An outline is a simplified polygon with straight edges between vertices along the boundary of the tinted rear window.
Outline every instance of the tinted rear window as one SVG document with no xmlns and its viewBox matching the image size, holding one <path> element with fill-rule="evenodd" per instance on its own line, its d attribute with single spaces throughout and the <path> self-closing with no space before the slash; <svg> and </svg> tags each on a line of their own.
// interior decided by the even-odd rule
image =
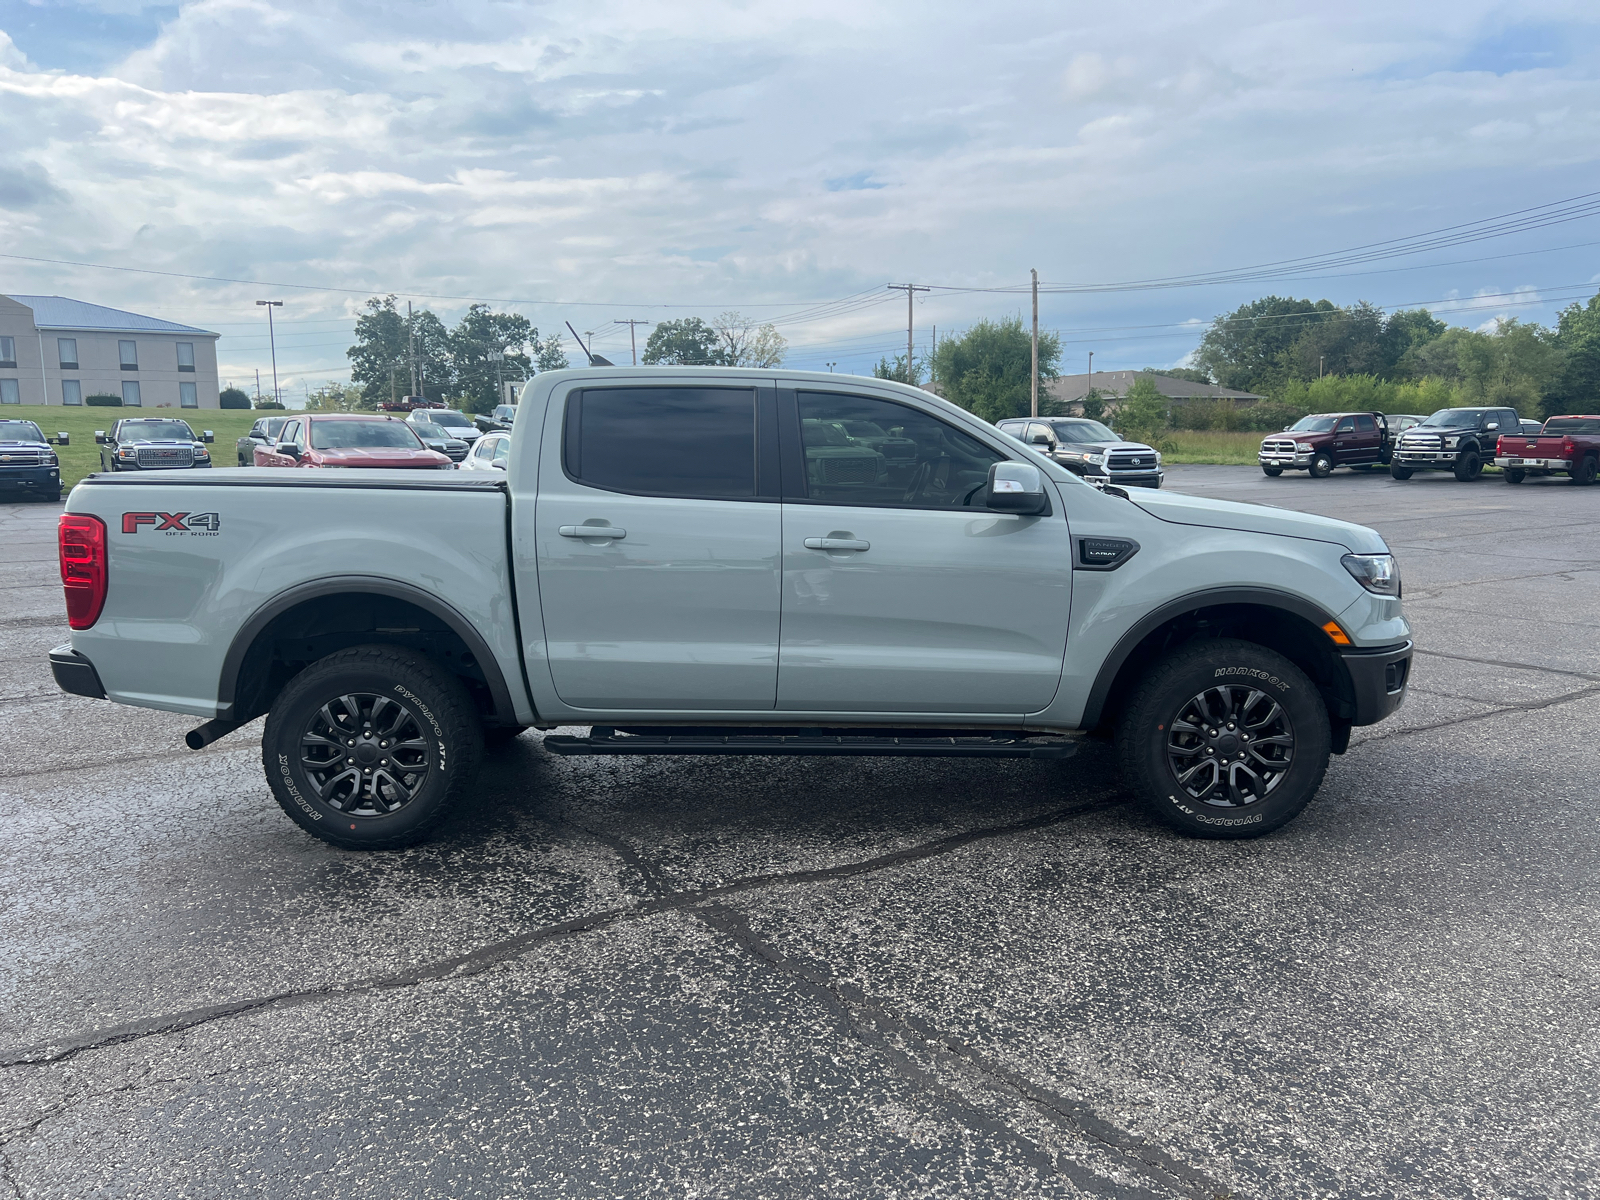
<svg viewBox="0 0 1600 1200">
<path fill-rule="evenodd" d="M 1543 427 L 1543 432 L 1547 434 L 1600 433 L 1600 417 L 1560 417 L 1550 418 Z"/>
<path fill-rule="evenodd" d="M 568 403 L 565 449 L 566 469 L 571 477 L 589 486 L 626 493 L 697 498 L 746 498 L 755 496 L 756 412 L 753 389 L 656 387 L 587 390 Z"/>
</svg>

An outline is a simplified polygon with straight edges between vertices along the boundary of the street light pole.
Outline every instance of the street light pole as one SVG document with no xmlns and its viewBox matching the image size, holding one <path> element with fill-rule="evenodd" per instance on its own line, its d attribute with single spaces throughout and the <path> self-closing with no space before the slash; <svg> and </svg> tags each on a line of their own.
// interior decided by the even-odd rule
<svg viewBox="0 0 1600 1200">
<path fill-rule="evenodd" d="M 255 305 L 266 307 L 269 320 L 269 344 L 271 348 L 271 354 L 274 389 L 274 402 L 281 405 L 275 355 L 275 335 L 273 319 L 273 308 L 283 306 L 283 301 L 258 300 Z"/>
<path fill-rule="evenodd" d="M 825 365 L 827 366 L 829 373 L 833 373 L 834 369 L 836 365 L 836 361 L 832 362 L 827 362 Z"/>
</svg>

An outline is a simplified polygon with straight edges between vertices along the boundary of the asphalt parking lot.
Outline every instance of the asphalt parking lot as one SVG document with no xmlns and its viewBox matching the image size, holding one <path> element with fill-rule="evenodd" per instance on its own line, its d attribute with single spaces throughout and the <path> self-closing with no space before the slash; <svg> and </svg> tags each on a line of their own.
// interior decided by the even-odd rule
<svg viewBox="0 0 1600 1200">
<path fill-rule="evenodd" d="M 1356 476 L 1263 478 L 1255 468 L 1177 467 L 1169 486 L 1198 494 L 1307 509 L 1376 526 L 1400 556 L 1419 647 L 1409 702 L 1392 721 L 1358 732 L 1306 814 L 1276 835 L 1239 844 L 1184 841 L 1134 810 L 1099 745 L 1064 763 L 817 759 L 556 759 L 530 734 L 487 762 L 480 797 L 430 844 L 395 855 L 343 853 L 299 833 L 270 799 L 251 726 L 196 754 L 180 744 L 191 719 L 59 695 L 43 656 L 67 635 L 55 563 L 55 505 L 0 504 L 0 895 L 0 1196 L 606 1196 L 1591 1197 L 1600 1192 L 1600 654 L 1600 487 Z"/>
</svg>

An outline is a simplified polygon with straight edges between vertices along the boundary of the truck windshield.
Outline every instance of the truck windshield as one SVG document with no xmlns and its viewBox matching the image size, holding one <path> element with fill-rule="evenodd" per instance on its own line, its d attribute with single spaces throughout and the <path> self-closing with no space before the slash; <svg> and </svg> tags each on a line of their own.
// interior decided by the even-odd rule
<svg viewBox="0 0 1600 1200">
<path fill-rule="evenodd" d="M 173 440 L 198 441 L 196 435 L 186 422 L 174 420 L 140 419 L 124 421 L 119 432 L 119 440 Z"/>
<path fill-rule="evenodd" d="M 311 422 L 311 444 L 314 449 L 395 448 L 415 450 L 423 448 L 415 433 L 402 422 L 378 420 L 319 420 Z"/>
<path fill-rule="evenodd" d="M 440 426 L 426 422 L 417 422 L 412 425 L 415 432 L 420 438 L 449 439 L 450 435 Z"/>
<path fill-rule="evenodd" d="M 1308 416 L 1303 418 L 1290 427 L 1289 432 L 1330 432 L 1334 427 L 1338 419 L 1334 416 L 1322 416 Z"/>
<path fill-rule="evenodd" d="M 1114 432 L 1102 423 L 1091 420 L 1053 421 L 1051 426 L 1060 440 L 1071 443 L 1114 442 L 1119 440 Z"/>
<path fill-rule="evenodd" d="M 8 420 L 0 420 L 0 441 L 23 442 L 41 442 L 45 440 L 40 428 L 33 422 L 12 419 Z"/>
<path fill-rule="evenodd" d="M 1475 426 L 1481 422 L 1484 410 L 1470 409 L 1447 409 L 1437 411 L 1419 424 L 1425 427 L 1458 427 Z"/>
<path fill-rule="evenodd" d="M 1580 417 L 1552 417 L 1545 423 L 1542 432 L 1549 435 L 1580 433 L 1587 434 L 1600 433 L 1600 417 L 1590 416 Z M 1 429 L 5 423 L 0 423 Z"/>
</svg>

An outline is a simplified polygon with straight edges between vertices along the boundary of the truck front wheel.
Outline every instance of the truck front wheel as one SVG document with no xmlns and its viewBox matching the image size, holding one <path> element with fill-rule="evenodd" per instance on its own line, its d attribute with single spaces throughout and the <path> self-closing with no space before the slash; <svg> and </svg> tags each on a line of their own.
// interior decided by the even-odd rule
<svg viewBox="0 0 1600 1200">
<path fill-rule="evenodd" d="M 1390 468 L 1390 474 L 1392 479 L 1402 481 L 1410 479 L 1413 474 L 1414 469 L 1392 464 Z"/>
<path fill-rule="evenodd" d="M 422 840 L 468 791 L 483 748 L 479 716 L 459 679 L 422 654 L 398 646 L 366 645 L 339 651 L 309 666 L 288 683 L 271 706 L 262 738 L 263 762 L 270 787 L 284 811 L 306 831 L 346 849 L 396 849 Z"/>
<path fill-rule="evenodd" d="M 1482 465 L 1482 460 L 1478 452 L 1474 450 L 1468 450 L 1459 455 L 1454 467 L 1455 478 L 1461 482 L 1468 482 L 1476 480 L 1481 475 Z"/>
<path fill-rule="evenodd" d="M 1265 476 L 1275 478 L 1281 476 L 1282 472 L 1282 468 L 1266 466 L 1262 466 L 1262 471 Z"/>
<path fill-rule="evenodd" d="M 1116 732 L 1117 750 L 1124 779 L 1151 813 L 1190 837 L 1248 838 L 1276 830 L 1299 814 L 1322 784 L 1332 746 L 1331 723 L 1320 693 L 1301 670 L 1277 652 L 1239 639 L 1192 641 L 1149 669 L 1124 710 Z"/>
<path fill-rule="evenodd" d="M 1312 478 L 1326 478 L 1333 472 L 1334 464 L 1332 457 L 1325 453 L 1319 453 L 1313 459 L 1307 471 Z"/>
</svg>

